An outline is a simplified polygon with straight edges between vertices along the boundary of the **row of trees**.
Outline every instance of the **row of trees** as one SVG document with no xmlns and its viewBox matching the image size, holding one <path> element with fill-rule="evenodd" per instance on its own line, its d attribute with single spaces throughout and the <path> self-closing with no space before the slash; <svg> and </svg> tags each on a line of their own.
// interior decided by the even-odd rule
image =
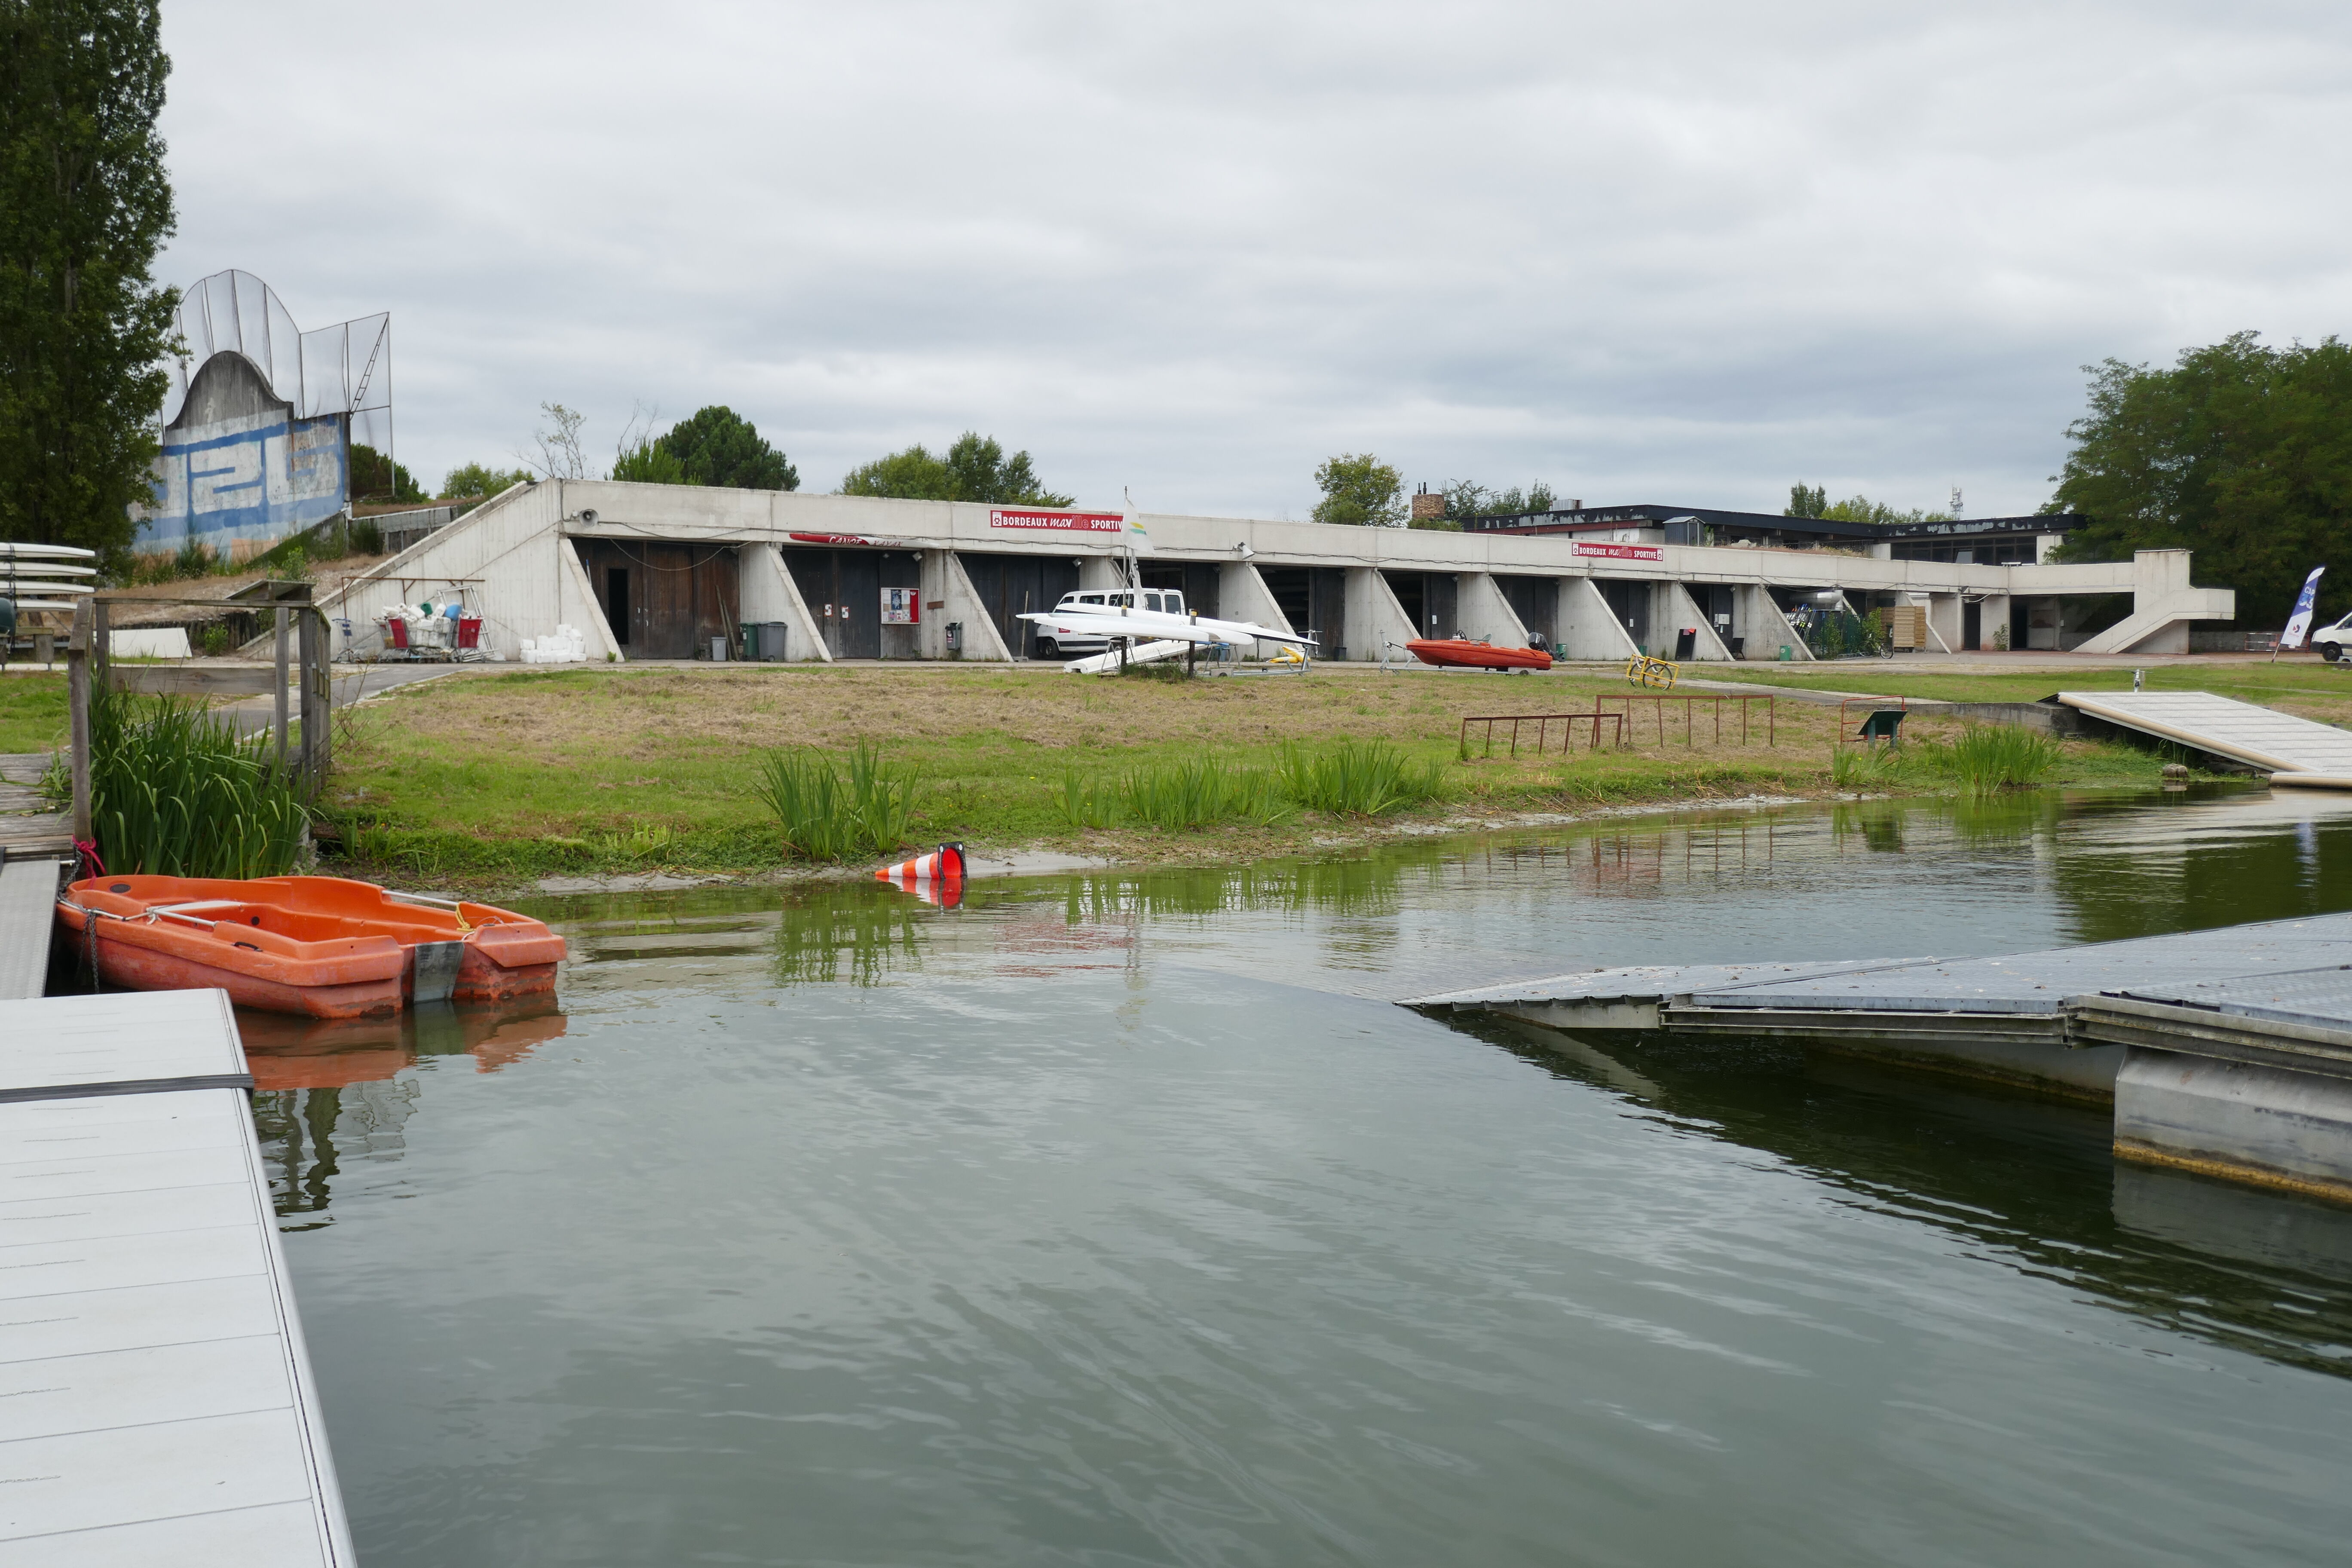
<svg viewBox="0 0 2352 1568">
<path fill-rule="evenodd" d="M 1824 488 L 1799 483 L 1790 488 L 1790 500 L 1782 514 L 1789 517 L 1878 524 L 1882 525 L 1950 521 L 1953 513 L 1921 510 L 1906 510 L 1857 495 L 1831 503 Z"/>
<path fill-rule="evenodd" d="M 1316 469 L 1316 481 L 1322 497 L 1311 513 L 1315 521 L 1361 526 L 1409 526 L 1421 529 L 1460 530 L 1469 518 L 1551 510 L 1559 504 L 1555 491 L 1541 480 L 1525 488 L 1496 489 L 1470 480 L 1449 480 L 1441 489 L 1442 509 L 1433 515 L 1412 516 L 1400 471 L 1371 454 L 1346 454 L 1328 458 Z"/>
</svg>

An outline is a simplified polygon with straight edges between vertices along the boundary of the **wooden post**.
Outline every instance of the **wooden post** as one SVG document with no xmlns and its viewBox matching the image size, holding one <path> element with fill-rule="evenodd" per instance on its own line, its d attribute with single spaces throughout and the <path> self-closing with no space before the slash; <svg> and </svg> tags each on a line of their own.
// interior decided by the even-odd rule
<svg viewBox="0 0 2352 1568">
<path fill-rule="evenodd" d="M 329 642 L 322 615 L 307 605 L 298 612 L 300 679 L 301 765 L 308 793 L 315 796 L 323 784 L 328 765 L 331 736 L 331 676 L 326 658 Z"/>
<path fill-rule="evenodd" d="M 92 812 L 90 741 L 90 643 L 93 627 L 101 608 L 86 598 L 77 605 L 67 646 L 71 735 L 72 836 L 78 844 L 92 839 Z"/>
<path fill-rule="evenodd" d="M 281 604 L 274 611 L 275 693 L 275 756 L 278 773 L 282 778 L 286 775 L 288 763 L 289 700 L 289 610 Z"/>
</svg>

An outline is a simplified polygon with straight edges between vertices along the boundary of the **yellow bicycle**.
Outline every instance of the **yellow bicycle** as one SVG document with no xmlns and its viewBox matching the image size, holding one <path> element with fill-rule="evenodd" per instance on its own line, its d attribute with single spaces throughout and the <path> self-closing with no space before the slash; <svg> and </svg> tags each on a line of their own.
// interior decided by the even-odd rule
<svg viewBox="0 0 2352 1568">
<path fill-rule="evenodd" d="M 1662 689 L 1673 689 L 1676 681 L 1679 666 L 1669 661 L 1638 654 L 1626 666 L 1625 676 L 1630 683 Z"/>
</svg>

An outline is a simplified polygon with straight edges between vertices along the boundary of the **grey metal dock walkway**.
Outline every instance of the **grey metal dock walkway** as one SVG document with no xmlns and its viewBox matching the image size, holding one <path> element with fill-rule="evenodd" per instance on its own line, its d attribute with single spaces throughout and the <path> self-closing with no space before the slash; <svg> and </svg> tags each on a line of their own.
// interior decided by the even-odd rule
<svg viewBox="0 0 2352 1568">
<path fill-rule="evenodd" d="M 1413 998 L 1404 1005 L 1435 1012 L 1476 1011 L 1580 1035 L 1645 1033 L 1790 1039 L 1868 1052 L 1941 1068 L 2114 1099 L 2118 1153 L 2352 1200 L 2352 914 L 2334 914 L 1992 957 L 1619 968 Z"/>
<path fill-rule="evenodd" d="M 0 1001 L 0 1558 L 16 1568 L 233 1563 L 241 1568 L 340 1568 L 354 1561 L 243 1086 L 251 1085 L 227 997 L 215 990 Z"/>
</svg>

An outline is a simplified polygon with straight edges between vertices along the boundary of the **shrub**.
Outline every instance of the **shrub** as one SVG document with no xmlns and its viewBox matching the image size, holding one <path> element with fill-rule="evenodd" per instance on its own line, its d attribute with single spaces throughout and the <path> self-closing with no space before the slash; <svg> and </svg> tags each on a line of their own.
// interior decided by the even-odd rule
<svg viewBox="0 0 2352 1568">
<path fill-rule="evenodd" d="M 227 721 L 212 716 L 197 700 L 162 695 L 142 699 L 100 684 L 90 696 L 92 827 L 100 856 L 109 872 L 241 879 L 285 874 L 293 868 L 304 844 L 310 816 L 290 781 L 269 765 L 266 735 L 240 741 Z"/>
<path fill-rule="evenodd" d="M 383 553 L 383 536 L 381 523 L 371 518 L 355 520 L 351 522 L 347 535 L 347 545 L 350 552 L 358 554 L 373 555 Z"/>
<path fill-rule="evenodd" d="M 862 745 L 848 754 L 846 774 L 832 757 L 812 751 L 772 750 L 762 759 L 751 793 L 775 815 L 785 848 L 807 859 L 840 862 L 856 853 L 888 851 L 906 842 L 915 781 L 913 770 L 886 765 L 873 748 Z"/>
<path fill-rule="evenodd" d="M 1312 752 L 1294 743 L 1283 746 L 1276 769 L 1283 786 L 1292 799 L 1311 809 L 1339 815 L 1374 816 L 1433 798 L 1443 793 L 1444 765 L 1434 762 L 1413 763 L 1395 744 L 1379 741 L 1349 741 Z"/>
</svg>

